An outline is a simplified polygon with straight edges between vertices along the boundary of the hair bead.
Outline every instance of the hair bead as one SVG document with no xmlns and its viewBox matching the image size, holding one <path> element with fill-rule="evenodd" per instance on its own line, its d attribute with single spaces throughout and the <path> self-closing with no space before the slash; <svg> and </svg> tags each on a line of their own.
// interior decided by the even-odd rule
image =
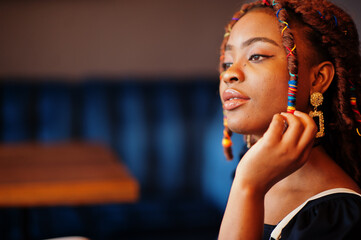
<svg viewBox="0 0 361 240">
<path fill-rule="evenodd" d="M 232 133 L 229 129 L 228 126 L 228 122 L 227 117 L 225 111 L 222 113 L 224 114 L 223 121 L 224 129 L 223 133 L 222 144 L 224 151 L 225 157 L 226 155 L 227 160 L 231 160 L 233 159 L 232 148 L 231 148 L 233 144 L 231 138 Z"/>
<path fill-rule="evenodd" d="M 232 146 L 232 141 L 231 140 L 227 138 L 223 138 L 222 141 L 222 146 L 226 148 L 228 148 Z"/>
</svg>

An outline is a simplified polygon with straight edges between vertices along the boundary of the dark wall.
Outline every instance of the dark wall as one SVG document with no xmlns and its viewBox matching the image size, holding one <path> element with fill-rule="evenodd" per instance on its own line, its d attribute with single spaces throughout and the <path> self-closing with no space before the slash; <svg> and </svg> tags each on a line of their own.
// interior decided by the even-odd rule
<svg viewBox="0 0 361 240">
<path fill-rule="evenodd" d="M 213 76 L 217 74 L 218 49 L 222 39 L 224 26 L 235 10 L 239 8 L 242 1 L 236 0 L 214 0 L 210 1 L 174 0 L 157 0 L 153 1 L 141 0 L 111 0 L 97 1 L 93 0 L 57 1 L 6 1 L 0 3 L 0 27 L 1 31 L 0 46 L 0 77 L 9 75 L 54 76 L 77 77 L 87 75 L 116 76 L 187 76 L 200 75 Z"/>
<path fill-rule="evenodd" d="M 51 1 L 39 0 L 30 1 L 0 1 L 0 27 L 1 31 L 0 44 L 0 77 L 13 76 L 52 76 L 79 79 L 79 76 L 89 75 L 112 76 L 201 76 L 217 76 L 218 49 L 223 35 L 223 28 L 234 12 L 240 8 L 243 0 L 156 0 L 152 1 L 142 0 L 105 0 L 101 1 L 91 0 L 55 0 Z M 334 2 L 347 10 L 354 18 L 360 30 L 361 24 L 361 1 L 351 0 L 335 0 Z"/>
</svg>

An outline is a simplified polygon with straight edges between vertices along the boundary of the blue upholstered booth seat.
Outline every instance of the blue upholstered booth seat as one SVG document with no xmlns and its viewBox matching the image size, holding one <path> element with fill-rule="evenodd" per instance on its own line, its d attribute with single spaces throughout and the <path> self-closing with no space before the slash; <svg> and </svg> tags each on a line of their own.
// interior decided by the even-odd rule
<svg viewBox="0 0 361 240">
<path fill-rule="evenodd" d="M 141 184 L 141 198 L 136 204 L 119 204 L 95 206 L 31 208 L 29 218 L 32 239 L 37 239 L 70 235 L 80 235 L 94 239 L 176 239 L 174 233 L 181 239 L 215 239 L 232 180 L 232 175 L 238 161 L 226 162 L 220 142 L 222 137 L 222 111 L 217 88 L 218 84 L 217 79 L 195 79 L 184 82 L 165 79 L 158 81 L 145 82 L 132 80 L 112 81 L 95 80 L 74 84 L 62 82 L 52 83 L 30 83 L 9 81 L 1 83 L 1 142 L 8 142 L 38 141 L 47 143 L 76 140 L 98 142 L 109 146 L 127 166 Z M 18 240 L 22 238 L 21 227 L 22 215 L 19 209 L 0 209 L 0 239 Z M 235 144 L 240 150 L 244 144 L 240 137 L 234 137 Z"/>
</svg>

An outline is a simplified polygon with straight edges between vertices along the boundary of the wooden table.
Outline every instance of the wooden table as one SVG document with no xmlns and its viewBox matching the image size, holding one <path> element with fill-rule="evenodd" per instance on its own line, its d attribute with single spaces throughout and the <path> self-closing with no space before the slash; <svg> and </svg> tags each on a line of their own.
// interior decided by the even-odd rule
<svg viewBox="0 0 361 240">
<path fill-rule="evenodd" d="M 133 202 L 137 200 L 139 195 L 139 187 L 137 182 L 129 173 L 126 168 L 115 156 L 109 149 L 101 145 L 86 143 L 74 143 L 52 144 L 43 145 L 35 143 L 26 143 L 24 144 L 0 144 L 0 207 L 26 207 L 49 206 L 80 205 Z"/>
</svg>

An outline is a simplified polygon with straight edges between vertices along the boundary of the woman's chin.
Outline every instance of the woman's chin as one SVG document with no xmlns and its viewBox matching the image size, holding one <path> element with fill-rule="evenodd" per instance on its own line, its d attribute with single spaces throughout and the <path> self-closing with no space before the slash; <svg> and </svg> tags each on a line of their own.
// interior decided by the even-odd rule
<svg viewBox="0 0 361 240">
<path fill-rule="evenodd" d="M 228 126 L 230 130 L 234 133 L 235 133 L 243 135 L 248 135 L 261 136 L 259 137 L 263 136 L 263 135 L 266 130 L 267 129 L 255 128 L 254 128 L 250 126 L 233 126 L 229 124 Z"/>
<path fill-rule="evenodd" d="M 245 135 L 253 134 L 251 133 L 254 132 L 250 129 L 246 127 L 234 126 L 228 125 L 230 126 L 228 126 L 230 130 L 234 133 Z"/>
</svg>

